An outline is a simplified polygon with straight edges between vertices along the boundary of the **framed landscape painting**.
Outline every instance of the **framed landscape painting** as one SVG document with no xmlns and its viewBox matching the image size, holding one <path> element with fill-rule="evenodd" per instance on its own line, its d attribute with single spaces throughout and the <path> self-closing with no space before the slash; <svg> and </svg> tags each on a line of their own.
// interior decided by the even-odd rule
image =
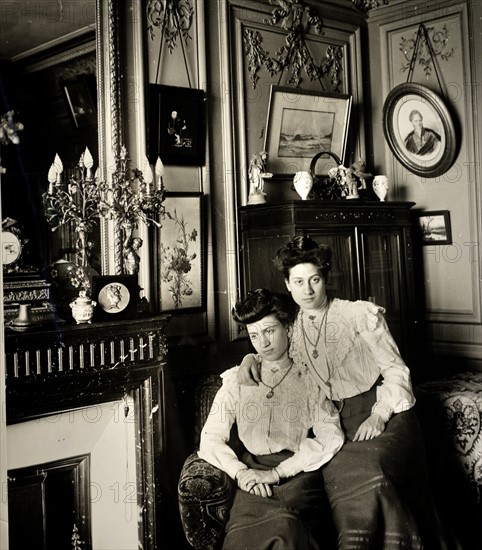
<svg viewBox="0 0 482 550">
<path fill-rule="evenodd" d="M 422 243 L 425 244 L 439 245 L 446 244 L 452 244 L 452 240 L 450 220 L 450 213 L 447 209 L 440 211 L 423 211 L 418 215 L 419 229 L 421 233 Z"/>
<path fill-rule="evenodd" d="M 272 86 L 271 91 L 266 128 L 264 148 L 268 155 L 268 170 L 276 174 L 293 174 L 299 171 L 308 170 L 312 158 L 322 151 L 334 153 L 343 161 L 345 153 L 351 105 L 351 96 L 343 94 L 321 93 L 277 86 Z"/>
</svg>

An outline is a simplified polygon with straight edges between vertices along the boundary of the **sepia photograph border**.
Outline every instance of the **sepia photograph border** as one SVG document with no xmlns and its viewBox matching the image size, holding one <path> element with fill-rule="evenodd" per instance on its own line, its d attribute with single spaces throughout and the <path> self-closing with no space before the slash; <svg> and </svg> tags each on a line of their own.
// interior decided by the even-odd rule
<svg viewBox="0 0 482 550">
<path fill-rule="evenodd" d="M 388 95 L 383 106 L 383 129 L 386 140 L 392 152 L 400 163 L 411 172 L 417 175 L 425 177 L 436 177 L 448 171 L 455 161 L 458 147 L 455 128 L 452 118 L 442 99 L 435 93 L 424 85 L 413 83 L 406 83 L 395 87 Z M 418 155 L 409 151 L 406 146 L 405 141 L 412 128 L 408 115 L 414 110 L 419 111 L 422 115 L 424 127 L 429 128 L 437 133 L 440 139 L 440 144 L 434 151 L 429 154 Z"/>
<path fill-rule="evenodd" d="M 270 89 L 270 96 L 265 135 L 264 148 L 268 155 L 268 171 L 277 174 L 293 174 L 298 171 L 307 170 L 314 155 L 323 151 L 335 153 L 343 163 L 347 141 L 349 121 L 352 101 L 352 97 L 346 94 L 324 93 L 272 85 Z M 289 155 L 281 155 L 282 143 L 286 141 L 287 130 L 294 133 L 290 119 L 300 122 L 300 133 L 305 132 L 305 136 L 299 136 L 298 144 Z M 322 141 L 321 131 L 323 118 L 331 122 L 330 144 L 325 148 L 321 145 L 316 147 L 318 141 Z M 320 135 L 308 139 L 307 134 L 314 129 L 320 131 Z M 303 128 L 303 114 L 307 123 Z M 314 120 L 313 128 L 308 128 L 308 121 L 310 126 Z M 306 143 L 304 152 L 299 147 L 303 148 L 303 142 Z M 328 167 L 324 171 L 322 166 L 323 173 L 327 173 Z M 293 140 L 297 136 L 291 136 Z M 325 163 L 329 166 L 329 160 Z"/>
</svg>

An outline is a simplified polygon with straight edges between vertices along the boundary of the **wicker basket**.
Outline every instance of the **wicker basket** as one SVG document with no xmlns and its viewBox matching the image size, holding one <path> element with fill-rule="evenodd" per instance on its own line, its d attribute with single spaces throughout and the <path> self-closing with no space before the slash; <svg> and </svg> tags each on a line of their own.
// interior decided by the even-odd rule
<svg viewBox="0 0 482 550">
<path fill-rule="evenodd" d="M 335 153 L 323 151 L 315 155 L 311 161 L 310 166 L 310 172 L 313 178 L 313 185 L 311 193 L 313 199 L 320 200 L 338 200 L 343 198 L 342 190 L 338 184 L 326 175 L 315 175 L 315 169 L 317 161 L 324 156 L 330 156 L 336 163 L 339 167 L 342 163 L 339 157 Z"/>
</svg>

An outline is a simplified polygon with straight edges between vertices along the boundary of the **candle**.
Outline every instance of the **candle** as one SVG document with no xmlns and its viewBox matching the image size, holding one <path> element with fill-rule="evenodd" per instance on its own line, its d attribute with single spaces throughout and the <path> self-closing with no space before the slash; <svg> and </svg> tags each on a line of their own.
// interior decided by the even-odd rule
<svg viewBox="0 0 482 550">
<path fill-rule="evenodd" d="M 157 186 L 158 190 L 161 190 L 163 186 L 163 182 L 164 166 L 159 156 L 158 158 L 155 165 L 155 172 L 157 180 Z"/>
<path fill-rule="evenodd" d="M 57 171 L 54 164 L 52 163 L 49 169 L 48 174 L 48 178 L 47 178 L 49 182 L 48 193 L 51 195 L 53 195 L 55 191 L 54 183 L 55 185 L 57 178 Z"/>
<path fill-rule="evenodd" d="M 151 190 L 151 185 L 153 181 L 153 174 L 152 169 L 146 156 L 144 156 L 142 167 L 143 178 L 146 186 L 146 194 L 149 195 Z"/>
<path fill-rule="evenodd" d="M 81 158 L 82 158 L 84 166 L 87 168 L 87 172 L 86 179 L 92 179 L 93 158 L 87 146 L 86 148 Z"/>
<path fill-rule="evenodd" d="M 56 154 L 54 159 L 54 163 L 53 163 L 55 167 L 57 175 L 56 176 L 56 183 L 61 183 L 61 174 L 63 171 L 63 165 L 61 160 L 58 154 Z"/>
</svg>

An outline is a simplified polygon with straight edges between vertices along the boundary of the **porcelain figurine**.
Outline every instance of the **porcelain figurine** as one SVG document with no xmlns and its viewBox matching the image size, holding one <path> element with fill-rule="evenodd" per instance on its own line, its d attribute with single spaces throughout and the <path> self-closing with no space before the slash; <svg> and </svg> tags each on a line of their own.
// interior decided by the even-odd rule
<svg viewBox="0 0 482 550">
<path fill-rule="evenodd" d="M 250 161 L 248 170 L 249 182 L 249 188 L 248 205 L 257 204 L 261 204 L 266 202 L 266 194 L 264 191 L 264 178 L 270 178 L 274 175 L 266 171 L 267 159 L 267 155 L 266 151 L 259 151 L 261 152 L 254 153 Z"/>
</svg>

